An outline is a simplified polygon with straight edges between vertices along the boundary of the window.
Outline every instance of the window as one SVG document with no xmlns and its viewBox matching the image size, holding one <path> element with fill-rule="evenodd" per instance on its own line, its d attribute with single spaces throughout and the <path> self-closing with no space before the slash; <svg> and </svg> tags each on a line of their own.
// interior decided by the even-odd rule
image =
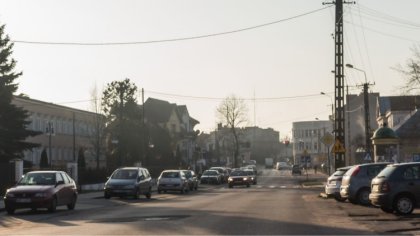
<svg viewBox="0 0 420 236">
<path fill-rule="evenodd" d="M 56 182 L 63 181 L 64 181 L 63 177 L 62 177 L 61 173 L 57 173 L 56 176 Z"/>
<path fill-rule="evenodd" d="M 418 180 L 419 178 L 419 166 L 411 166 L 407 168 L 403 173 L 403 179 L 408 180 Z"/>
</svg>

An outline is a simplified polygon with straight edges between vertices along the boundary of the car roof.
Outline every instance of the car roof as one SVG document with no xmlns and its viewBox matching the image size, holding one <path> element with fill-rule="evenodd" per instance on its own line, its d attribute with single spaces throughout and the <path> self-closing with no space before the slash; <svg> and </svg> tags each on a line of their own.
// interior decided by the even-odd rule
<svg viewBox="0 0 420 236">
<path fill-rule="evenodd" d="M 60 173 L 65 171 L 50 170 L 43 170 L 41 171 L 31 171 L 26 173 L 56 173 L 60 172 Z"/>
</svg>

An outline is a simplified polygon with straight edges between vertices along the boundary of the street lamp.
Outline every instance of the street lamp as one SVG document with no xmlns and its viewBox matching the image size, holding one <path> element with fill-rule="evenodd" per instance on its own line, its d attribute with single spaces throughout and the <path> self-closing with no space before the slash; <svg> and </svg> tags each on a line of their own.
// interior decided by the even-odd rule
<svg viewBox="0 0 420 236">
<path fill-rule="evenodd" d="M 364 74 L 365 79 L 365 83 L 367 83 L 367 79 L 366 72 L 363 70 L 355 67 L 351 64 L 346 64 L 346 67 L 359 71 L 363 72 Z"/>
<path fill-rule="evenodd" d="M 366 72 L 363 70 L 355 67 L 351 64 L 346 64 L 346 67 L 359 71 L 364 72 L 365 82 L 363 85 L 364 100 L 365 118 L 365 149 L 366 157 L 364 158 L 371 158 L 371 153 L 370 155 L 371 147 L 370 149 L 371 144 L 370 135 L 370 126 L 369 107 L 369 96 L 368 92 L 369 84 L 367 80 Z"/>
<path fill-rule="evenodd" d="M 52 155 L 51 148 L 52 136 L 56 135 L 55 134 L 53 125 L 54 124 L 50 121 L 47 122 L 46 131 L 46 135 L 48 135 L 49 149 L 49 159 L 50 163 L 49 164 L 51 168 L 52 165 Z"/>
</svg>

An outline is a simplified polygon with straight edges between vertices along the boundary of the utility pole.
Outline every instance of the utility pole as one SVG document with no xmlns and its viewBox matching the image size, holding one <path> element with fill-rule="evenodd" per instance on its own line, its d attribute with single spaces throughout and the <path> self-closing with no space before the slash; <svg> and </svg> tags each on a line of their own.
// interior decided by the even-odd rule
<svg viewBox="0 0 420 236">
<path fill-rule="evenodd" d="M 343 3 L 355 3 L 353 2 L 346 2 L 343 0 L 335 0 L 335 1 L 322 4 L 335 4 L 335 34 L 334 38 L 335 42 L 335 71 L 334 69 L 335 77 L 335 107 L 334 132 L 336 144 L 341 147 L 345 144 L 345 128 L 344 95 L 344 58 L 343 54 L 344 50 L 343 21 Z M 346 165 L 345 154 L 345 148 L 340 148 L 335 151 L 335 168 L 342 167 Z"/>
<path fill-rule="evenodd" d="M 351 64 L 346 64 L 346 67 L 359 71 L 363 72 L 364 73 L 365 81 L 366 82 L 361 85 L 363 87 L 364 105 L 365 115 L 364 113 L 365 121 L 365 158 L 371 160 L 372 157 L 371 152 L 371 141 L 370 137 L 371 137 L 370 125 L 370 121 L 369 100 L 369 94 L 368 90 L 370 85 L 375 85 L 373 84 L 368 83 L 366 73 L 364 70 L 355 67 Z"/>
</svg>

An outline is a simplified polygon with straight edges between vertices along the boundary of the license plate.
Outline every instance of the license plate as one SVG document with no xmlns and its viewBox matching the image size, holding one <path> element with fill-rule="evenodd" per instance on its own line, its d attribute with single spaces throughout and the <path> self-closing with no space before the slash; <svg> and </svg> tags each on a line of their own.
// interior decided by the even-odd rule
<svg viewBox="0 0 420 236">
<path fill-rule="evenodd" d="M 31 201 L 31 199 L 27 198 L 20 198 L 16 199 L 16 202 L 19 203 L 30 203 Z"/>
</svg>

